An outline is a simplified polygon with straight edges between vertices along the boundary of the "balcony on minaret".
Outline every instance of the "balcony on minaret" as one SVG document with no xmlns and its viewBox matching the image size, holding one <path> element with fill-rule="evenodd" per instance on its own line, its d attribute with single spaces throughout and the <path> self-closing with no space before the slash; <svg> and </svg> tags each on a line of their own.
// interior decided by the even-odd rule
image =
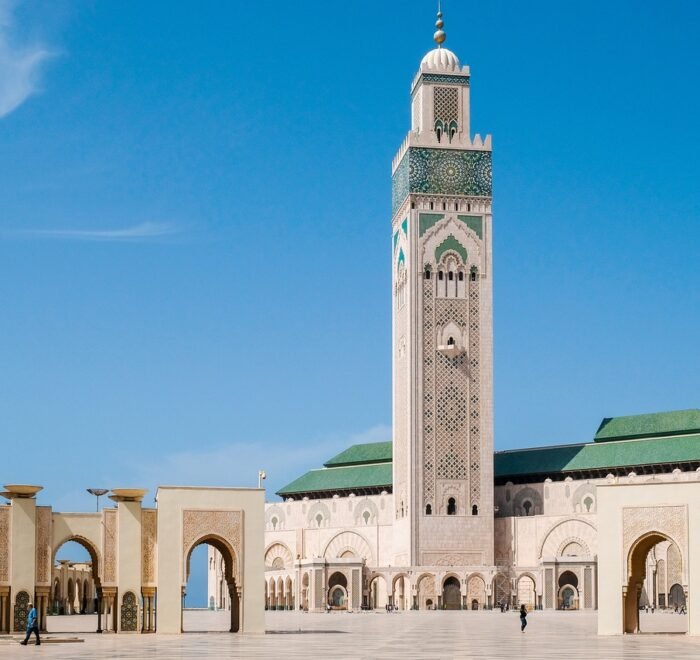
<svg viewBox="0 0 700 660">
<path fill-rule="evenodd" d="M 450 336 L 445 344 L 439 345 L 438 344 L 437 351 L 449 358 L 455 358 L 461 355 L 465 352 L 465 349 L 456 341 L 454 337 Z"/>
</svg>

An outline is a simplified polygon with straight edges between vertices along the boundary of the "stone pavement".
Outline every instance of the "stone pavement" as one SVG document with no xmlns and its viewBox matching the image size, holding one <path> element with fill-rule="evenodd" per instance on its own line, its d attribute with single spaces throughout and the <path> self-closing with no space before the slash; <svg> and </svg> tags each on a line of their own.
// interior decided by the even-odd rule
<svg viewBox="0 0 700 660">
<path fill-rule="evenodd" d="M 612 637 L 597 637 L 596 632 L 596 614 L 583 612 L 536 612 L 530 614 L 527 632 L 520 634 L 518 615 L 514 612 L 414 612 L 387 614 L 383 611 L 375 613 L 355 613 L 309 614 L 276 612 L 267 614 L 268 635 L 238 635 L 214 632 L 166 636 L 152 635 L 79 635 L 86 641 L 78 644 L 44 644 L 40 648 L 19 646 L 16 641 L 0 640 L 0 659 L 38 657 L 100 660 L 110 658 L 156 658 L 164 660 L 203 657 L 316 659 L 321 658 L 375 659 L 379 658 L 448 660 L 459 658 L 538 660 L 542 659 L 577 660 L 628 658 L 671 658 L 681 660 L 700 657 L 700 638 L 669 634 L 655 634 Z M 214 629 L 225 626 L 226 614 L 201 611 L 186 612 L 186 626 L 191 629 Z M 642 626 L 653 615 L 655 627 L 671 629 L 686 617 L 659 613 L 643 616 Z M 51 637 L 69 637 L 71 633 L 54 633 Z"/>
</svg>

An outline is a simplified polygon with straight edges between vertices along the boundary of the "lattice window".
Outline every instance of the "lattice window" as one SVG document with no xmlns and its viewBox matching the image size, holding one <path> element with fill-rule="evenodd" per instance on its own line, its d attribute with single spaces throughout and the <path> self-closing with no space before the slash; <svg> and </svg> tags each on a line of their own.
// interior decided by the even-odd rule
<svg viewBox="0 0 700 660">
<path fill-rule="evenodd" d="M 126 592 L 123 598 L 121 609 L 121 631 L 126 632 L 136 632 L 138 628 L 138 604 L 136 596 L 133 592 Z"/>
<path fill-rule="evenodd" d="M 551 609 L 554 607 L 553 584 L 554 578 L 553 569 L 545 569 L 545 606 L 547 609 Z"/>
<path fill-rule="evenodd" d="M 458 109 L 458 89 L 454 87 L 442 87 L 436 86 L 434 89 L 434 120 L 442 122 L 447 134 L 450 124 L 458 123 L 459 112 Z"/>
<path fill-rule="evenodd" d="M 423 488 L 425 501 L 435 501 L 435 477 L 434 473 L 435 459 L 434 428 L 434 398 L 433 394 L 435 382 L 434 375 L 434 358 L 435 354 L 434 337 L 434 310 L 435 306 L 433 280 L 423 280 L 423 395 Z"/>
<path fill-rule="evenodd" d="M 436 475 L 438 479 L 466 480 L 468 476 L 468 426 L 469 412 L 468 407 L 469 377 L 466 353 L 452 359 L 437 352 L 433 344 L 432 350 L 435 357 L 435 399 Z M 452 321 L 462 328 L 466 328 L 468 309 L 466 300 L 439 300 L 435 301 L 436 326 L 443 327 Z M 436 338 L 433 333 L 432 340 L 434 344 Z"/>
<path fill-rule="evenodd" d="M 18 592 L 15 600 L 14 617 L 14 632 L 24 632 L 27 625 L 27 619 L 29 612 L 29 605 L 30 597 L 28 593 L 23 591 Z"/>
<path fill-rule="evenodd" d="M 666 571 L 666 562 L 662 559 L 657 562 L 657 572 L 658 594 L 664 594 L 667 592 Z"/>
<path fill-rule="evenodd" d="M 592 569 L 588 567 L 584 568 L 584 608 L 589 609 L 593 609 L 593 592 Z"/>
<path fill-rule="evenodd" d="M 472 504 L 478 504 L 480 500 L 480 472 L 481 428 L 480 412 L 481 408 L 480 401 L 480 285 L 478 277 L 469 280 L 469 367 L 470 387 L 469 401 L 470 407 L 469 449 L 470 457 L 470 495 Z"/>
</svg>

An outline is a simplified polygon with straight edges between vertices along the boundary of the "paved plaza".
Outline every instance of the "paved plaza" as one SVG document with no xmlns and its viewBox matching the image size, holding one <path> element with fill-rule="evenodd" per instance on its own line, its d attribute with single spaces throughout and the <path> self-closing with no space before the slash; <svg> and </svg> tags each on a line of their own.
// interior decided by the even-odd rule
<svg viewBox="0 0 700 660">
<path fill-rule="evenodd" d="M 358 613 L 309 614 L 280 612 L 266 614 L 268 633 L 264 635 L 238 635 L 216 632 L 175 635 L 114 635 L 76 634 L 84 643 L 43 644 L 41 648 L 19 646 L 16 639 L 0 638 L 0 658 L 46 657 L 51 658 L 158 658 L 163 659 L 204 657 L 267 658 L 346 658 L 369 659 L 380 658 L 423 659 L 482 658 L 531 660 L 550 659 L 673 658 L 679 660 L 700 656 L 700 639 L 676 634 L 658 634 L 603 637 L 596 636 L 596 613 L 535 612 L 530 615 L 526 634 L 521 634 L 516 612 L 456 612 Z M 226 613 L 186 612 L 186 627 L 192 629 L 216 629 L 225 626 Z M 684 617 L 658 613 L 642 617 L 642 625 L 660 630 L 673 630 Z M 73 616 L 68 623 L 75 628 L 84 627 L 79 620 L 87 617 Z M 53 639 L 70 638 L 70 632 L 48 634 Z"/>
</svg>

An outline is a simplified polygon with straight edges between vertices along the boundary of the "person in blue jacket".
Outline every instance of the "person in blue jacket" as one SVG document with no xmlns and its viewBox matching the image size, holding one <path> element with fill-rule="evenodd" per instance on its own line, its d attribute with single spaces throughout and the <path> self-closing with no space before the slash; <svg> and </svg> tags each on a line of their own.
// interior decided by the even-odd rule
<svg viewBox="0 0 700 660">
<path fill-rule="evenodd" d="M 37 612 L 32 603 L 30 601 L 29 606 L 29 611 L 27 619 L 27 630 L 25 639 L 20 643 L 23 645 L 27 645 L 32 632 L 36 635 L 36 644 L 37 646 L 41 644 L 40 640 L 37 616 Z"/>
</svg>

